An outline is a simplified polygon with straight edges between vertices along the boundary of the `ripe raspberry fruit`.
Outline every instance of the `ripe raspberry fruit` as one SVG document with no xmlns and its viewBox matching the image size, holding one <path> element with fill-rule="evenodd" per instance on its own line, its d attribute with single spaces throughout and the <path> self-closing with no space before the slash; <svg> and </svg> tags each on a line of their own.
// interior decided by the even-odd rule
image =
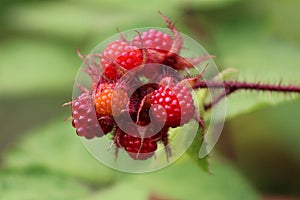
<svg viewBox="0 0 300 200">
<path fill-rule="evenodd" d="M 75 129 L 76 127 L 76 132 L 78 136 L 82 136 L 88 138 L 86 139 L 91 139 L 95 137 L 95 136 L 100 137 L 104 134 L 101 130 L 100 126 L 98 122 L 97 117 L 93 108 L 91 99 L 89 94 L 87 93 L 82 93 L 77 99 L 72 102 L 72 118 L 73 116 L 72 124 Z"/>
<path fill-rule="evenodd" d="M 142 32 L 140 36 L 139 35 L 134 37 L 133 44 L 136 46 L 142 48 L 151 48 L 159 50 L 170 50 L 173 41 L 170 35 L 166 33 L 164 33 L 155 29 L 151 29 L 148 31 Z"/>
<path fill-rule="evenodd" d="M 114 80 L 118 79 L 122 76 L 122 72 L 118 71 L 118 65 L 125 69 L 131 69 L 138 66 L 142 64 L 143 59 L 143 55 L 141 50 L 135 46 L 131 45 L 124 41 L 120 40 L 116 40 L 108 44 L 108 46 L 104 49 L 101 60 L 101 64 L 104 70 L 104 75 L 108 78 Z"/>
<path fill-rule="evenodd" d="M 95 108 L 97 115 L 102 116 L 114 116 L 112 115 L 118 116 L 121 112 L 124 108 L 125 109 L 127 104 L 129 100 L 128 99 L 127 93 L 125 93 L 122 89 L 118 88 L 117 87 L 116 89 L 114 84 L 101 83 L 103 84 L 99 84 L 94 96 L 94 100 Z"/>
<path fill-rule="evenodd" d="M 122 132 L 120 135 L 119 142 L 121 147 L 125 147 L 124 148 L 129 155 L 131 157 L 136 160 L 145 160 L 153 156 L 154 154 L 154 152 L 157 148 L 157 142 L 154 137 L 142 138 L 133 136 Z"/>
<path fill-rule="evenodd" d="M 194 115 L 195 109 L 193 99 L 191 93 L 187 87 L 176 84 L 177 85 L 161 86 L 156 90 L 153 93 L 150 99 L 151 106 L 153 106 L 152 114 L 156 120 L 163 123 L 165 119 L 165 127 L 175 127 L 180 126 L 190 121 Z"/>
</svg>

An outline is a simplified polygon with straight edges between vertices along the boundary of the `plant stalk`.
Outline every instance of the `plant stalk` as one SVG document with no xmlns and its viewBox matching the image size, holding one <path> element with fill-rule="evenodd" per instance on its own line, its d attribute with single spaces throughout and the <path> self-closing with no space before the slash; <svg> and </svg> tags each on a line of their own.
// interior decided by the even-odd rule
<svg viewBox="0 0 300 200">
<path fill-rule="evenodd" d="M 221 100 L 232 93 L 238 90 L 246 90 L 265 91 L 275 92 L 292 93 L 299 93 L 300 95 L 300 86 L 298 85 L 282 85 L 281 83 L 277 84 L 266 84 L 258 82 L 258 83 L 239 82 L 237 81 L 226 81 L 222 82 L 212 81 L 207 81 L 199 80 L 193 87 L 194 89 L 198 89 L 205 88 L 213 89 L 224 88 L 225 92 L 221 94 L 214 99 L 208 104 L 204 106 L 205 110 L 209 110 L 210 109 Z"/>
</svg>

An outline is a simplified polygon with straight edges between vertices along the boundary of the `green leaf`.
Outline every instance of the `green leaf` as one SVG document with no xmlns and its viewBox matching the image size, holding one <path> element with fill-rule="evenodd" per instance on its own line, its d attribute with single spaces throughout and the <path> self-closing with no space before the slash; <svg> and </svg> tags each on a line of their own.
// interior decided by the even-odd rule
<svg viewBox="0 0 300 200">
<path fill-rule="evenodd" d="M 36 39 L 13 38 L 5 41 L 1 41 L 0 52 L 0 58 L 1 62 L 0 67 L 0 90 L 3 95 L 19 95 L 37 93 L 44 93 L 59 92 L 69 90 L 72 88 L 73 80 L 76 74 L 77 69 L 80 62 L 74 62 L 74 58 L 76 55 L 75 51 L 51 42 L 43 41 Z"/>
<path fill-rule="evenodd" d="M 108 188 L 106 188 L 89 196 L 88 196 L 83 200 L 96 200 L 100 199 L 115 200 L 126 199 L 130 198 L 132 200 L 145 200 L 150 198 L 148 198 L 150 195 L 150 191 L 143 185 L 142 185 L 131 179 L 127 179 L 127 181 L 120 181 Z"/>
<path fill-rule="evenodd" d="M 300 127 L 299 123 L 300 113 L 300 101 L 296 101 L 278 105 L 275 109 L 271 107 L 263 109 L 258 111 L 229 121 L 230 125 L 230 129 L 235 139 L 235 146 L 239 149 L 235 152 L 243 154 L 243 150 L 250 151 L 254 151 L 254 144 L 256 150 L 252 153 L 259 152 L 260 150 L 271 151 L 264 148 L 263 144 L 273 143 L 274 146 L 271 148 L 277 151 L 287 152 L 289 155 L 289 157 L 295 159 L 300 165 L 300 156 L 299 158 L 300 150 L 299 146 L 300 140 Z M 249 127 L 241 133 L 241 127 L 247 126 L 247 124 Z M 254 126 L 250 126 L 248 125 L 250 123 Z M 272 155 L 276 157 L 276 154 Z"/>
<path fill-rule="evenodd" d="M 40 199 L 47 200 L 54 200 L 52 199 L 61 200 L 80 200 L 87 195 L 88 195 L 89 191 L 88 187 L 72 179 L 54 175 L 41 173 L 42 174 L 36 173 L 22 173 L 0 172 L 0 189 L 1 199 L 18 200 L 36 200 Z"/>
<path fill-rule="evenodd" d="M 177 199 L 200 199 L 198 198 L 209 199 L 256 199 L 255 193 L 247 183 L 238 175 L 236 171 L 224 163 L 213 163 L 213 169 L 214 175 L 209 174 L 201 170 L 189 160 L 179 160 L 178 162 L 170 167 L 156 173 L 142 175 L 137 177 L 137 181 L 142 184 L 145 184 L 155 192 L 162 195 Z"/>
<path fill-rule="evenodd" d="M 233 24 L 224 24 L 215 31 L 215 40 L 218 45 L 217 48 L 217 53 L 220 65 L 222 68 L 233 67 L 239 70 L 238 81 L 270 83 L 277 84 L 281 82 L 287 85 L 291 83 L 300 85 L 299 79 L 300 69 L 298 66 L 300 62 L 300 47 L 283 39 L 281 40 L 275 38 L 270 34 L 266 34 L 264 27 L 262 24 L 256 21 L 242 21 L 239 23 L 234 25 L 234 29 L 232 28 Z M 229 96 L 227 103 L 227 114 L 228 118 L 233 117 L 239 114 L 249 112 L 261 107 L 282 102 L 288 100 L 294 99 L 298 95 L 286 95 L 277 93 L 261 92 L 243 92 L 239 91 Z"/>
<path fill-rule="evenodd" d="M 85 39 L 93 35 L 98 35 L 98 37 L 102 38 L 112 31 L 115 31 L 115 27 L 127 21 L 135 21 L 134 15 L 126 15 L 127 12 L 115 10 L 114 12 L 102 9 L 99 10 L 85 7 L 81 5 L 72 4 L 64 2 L 43 2 L 38 4 L 36 3 L 15 6 L 6 11 L 3 18 L 10 22 L 5 24 L 5 26 L 12 30 L 20 32 L 26 32 L 42 34 L 49 37 L 61 37 L 68 41 L 77 41 L 80 39 Z"/>
<path fill-rule="evenodd" d="M 284 2 L 280 1 L 273 1 L 272 3 L 264 2 L 261 1 L 262 5 L 264 9 L 263 11 L 268 15 L 269 28 L 270 28 L 272 32 L 281 37 L 283 36 L 284 37 L 288 39 L 297 42 L 299 45 L 300 39 L 300 28 L 298 25 L 299 21 L 298 20 L 300 15 L 299 14 L 300 2 L 296 0 L 288 0 Z"/>
<path fill-rule="evenodd" d="M 157 13 L 158 9 L 171 18 L 178 16 L 180 12 L 179 8 L 183 5 L 192 7 L 196 5 L 200 7 L 208 7 L 227 4 L 233 0 L 220 0 L 211 2 L 205 1 L 197 1 L 191 0 L 187 1 L 179 0 L 174 1 L 170 0 L 165 1 L 155 0 L 148 2 L 133 0 L 126 1 L 126 3 L 120 0 L 113 1 L 107 0 L 102 1 L 88 0 L 83 2 L 76 0 L 68 0 L 70 1 L 54 2 L 50 1 L 42 2 L 32 2 L 24 4 L 15 4 L 6 9 L 2 16 L 4 27 L 9 30 L 28 33 L 34 33 L 48 37 L 60 37 L 67 41 L 73 41 L 84 40 L 85 43 L 89 43 L 92 37 L 93 42 L 100 41 L 116 33 L 114 28 L 118 27 L 122 30 L 148 26 L 166 26 Z"/>
<path fill-rule="evenodd" d="M 227 68 L 223 70 L 219 73 L 219 75 L 215 77 L 215 78 L 217 82 L 220 78 L 224 81 L 233 80 L 237 79 L 238 75 L 238 70 L 234 68 Z"/>
<path fill-rule="evenodd" d="M 244 173 L 253 184 L 258 186 L 261 190 L 268 191 L 277 191 L 278 193 L 295 194 L 299 191 L 298 185 L 289 178 L 293 176 L 292 180 L 299 180 L 300 176 L 300 150 L 299 146 L 300 140 L 300 127 L 299 123 L 300 115 L 300 101 L 295 101 L 293 102 L 286 102 L 275 107 L 268 107 L 249 114 L 237 117 L 228 121 L 227 128 L 224 130 L 230 130 L 224 134 L 229 136 L 234 142 L 230 144 L 235 151 L 236 164 L 244 171 Z"/>
<path fill-rule="evenodd" d="M 19 145 L 6 154 L 3 161 L 3 167 L 8 170 L 13 174 L 18 174 L 22 173 L 29 174 L 43 172 L 39 174 L 54 174 L 63 177 L 73 177 L 87 182 L 94 185 L 105 185 L 114 181 L 116 177 L 123 177 L 123 180 L 107 188 L 86 197 L 86 199 L 97 199 L 102 196 L 111 199 L 117 199 L 136 192 L 133 199 L 147 199 L 152 194 L 160 196 L 181 199 L 196 199 L 199 197 L 207 199 L 248 199 L 256 199 L 256 194 L 244 179 L 240 177 L 236 170 L 224 163 L 213 162 L 212 169 L 214 176 L 201 170 L 191 160 L 186 157 L 182 158 L 175 163 L 168 167 L 159 171 L 147 174 L 133 175 L 124 175 L 120 176 L 119 173 L 105 167 L 96 161 L 84 150 L 79 138 L 75 135 L 73 130 L 70 125 L 62 122 L 55 122 L 45 127 L 38 129 L 27 135 Z M 56 194 L 56 187 L 49 185 L 49 190 Z M 15 194 L 20 186 L 16 184 Z M 34 180 L 32 184 L 41 184 Z M 39 180 L 45 180 L 42 175 Z"/>
<path fill-rule="evenodd" d="M 199 152 L 201 147 L 203 143 L 202 136 L 202 131 L 203 130 L 199 129 L 197 134 L 191 145 L 188 150 L 187 153 L 196 164 L 205 171 L 211 173 L 208 160 L 208 155 L 203 158 L 199 158 Z"/>
<path fill-rule="evenodd" d="M 113 199 L 120 199 L 125 196 L 130 195 L 130 198 L 135 199 L 149 199 L 149 195 L 153 195 L 170 199 L 203 199 L 216 200 L 220 199 L 224 200 L 241 199 L 249 200 L 258 199 L 258 198 L 255 192 L 243 178 L 238 174 L 236 170 L 225 163 L 214 163 L 214 175 L 205 172 L 197 167 L 191 160 L 185 157 L 176 162 L 176 163 L 166 168 L 159 171 L 147 174 L 139 174 L 132 176 L 125 182 L 120 182 L 106 190 L 101 191 L 93 196 L 92 198 L 87 198 L 87 200 L 101 198 L 102 196 Z"/>
<path fill-rule="evenodd" d="M 3 13 L 3 21 L 8 23 L 4 23 L 4 25 L 7 29 L 19 32 L 42 34 L 43 37 L 62 38 L 66 41 L 70 41 L 78 44 L 90 42 L 91 38 L 96 38 L 94 46 L 101 41 L 116 33 L 116 27 L 121 28 L 119 30 L 137 28 L 137 24 L 141 26 L 139 27 L 164 25 L 161 19 L 159 24 L 155 22 L 161 18 L 157 13 L 158 8 L 167 10 L 171 13 L 172 9 L 175 5 L 156 0 L 155 2 L 148 3 L 148 6 L 145 6 L 145 2 L 136 1 L 124 3 L 123 1 L 84 1 L 84 3 L 80 1 L 68 2 L 49 2 L 33 3 L 16 5 L 11 7 Z"/>
<path fill-rule="evenodd" d="M 82 143 L 69 122 L 67 123 L 62 120 L 50 124 L 42 128 L 37 129 L 26 135 L 22 142 L 5 155 L 4 159 L 4 167 L 10 169 L 19 170 L 31 168 L 37 166 L 58 174 L 62 174 L 68 176 L 75 177 L 94 183 L 106 184 L 112 182 L 118 174 L 117 172 L 103 165 L 94 159 L 84 148 Z"/>
</svg>

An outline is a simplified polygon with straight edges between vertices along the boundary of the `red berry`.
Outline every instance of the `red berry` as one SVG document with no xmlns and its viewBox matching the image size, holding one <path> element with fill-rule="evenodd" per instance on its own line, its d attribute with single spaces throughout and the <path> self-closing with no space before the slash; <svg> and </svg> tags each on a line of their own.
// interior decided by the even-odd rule
<svg viewBox="0 0 300 200">
<path fill-rule="evenodd" d="M 76 128 L 76 132 L 78 136 L 82 136 L 88 138 L 86 139 L 91 139 L 95 137 L 96 136 L 100 137 L 107 133 L 101 131 L 101 130 L 96 114 L 92 105 L 91 96 L 87 93 L 82 93 L 81 95 L 72 102 L 72 114 L 73 118 L 72 123 L 73 127 Z"/>
<path fill-rule="evenodd" d="M 153 106 L 152 114 L 158 121 L 163 123 L 165 120 L 165 127 L 175 127 L 180 126 L 190 121 L 194 115 L 195 109 L 193 100 L 192 96 L 190 92 L 186 87 L 179 85 L 171 85 L 169 86 L 160 86 L 159 89 L 155 90 L 152 95 L 150 99 L 151 106 Z"/>
<path fill-rule="evenodd" d="M 150 30 L 143 32 L 139 35 L 135 36 L 134 41 L 133 39 L 133 44 L 138 47 L 143 48 L 147 48 L 145 49 L 151 48 L 155 49 L 170 50 L 171 47 L 173 42 L 172 38 L 169 34 L 159 31 L 155 29 L 150 29 Z"/>
<path fill-rule="evenodd" d="M 128 99 L 127 93 L 125 93 L 122 89 L 118 88 L 114 88 L 114 84 L 109 84 L 103 83 L 98 85 L 98 87 L 94 96 L 94 100 L 95 108 L 97 115 L 102 116 L 111 116 L 115 115 L 118 116 L 121 112 L 124 108 L 125 109 L 127 104 L 129 100 Z"/>
<path fill-rule="evenodd" d="M 108 78 L 114 80 L 118 79 L 123 74 L 120 74 L 116 65 L 118 65 L 125 69 L 131 69 L 138 66 L 142 64 L 143 59 L 143 55 L 141 50 L 135 46 L 131 45 L 124 41 L 120 40 L 116 40 L 108 44 L 108 46 L 104 49 L 101 60 L 101 64 L 104 70 L 104 75 Z"/>
<path fill-rule="evenodd" d="M 100 84 L 97 89 L 96 93 L 95 94 L 94 101 L 96 113 L 101 116 L 112 115 L 111 106 L 111 102 L 113 91 L 112 87 L 114 86 L 111 84 Z"/>
<path fill-rule="evenodd" d="M 136 160 L 144 160 L 149 158 L 153 156 L 154 154 L 154 152 L 157 148 L 157 139 L 156 141 L 154 137 L 143 138 L 137 137 L 121 132 L 119 140 L 119 144 L 122 148 L 123 146 L 125 150 L 130 156 L 131 157 Z"/>
</svg>

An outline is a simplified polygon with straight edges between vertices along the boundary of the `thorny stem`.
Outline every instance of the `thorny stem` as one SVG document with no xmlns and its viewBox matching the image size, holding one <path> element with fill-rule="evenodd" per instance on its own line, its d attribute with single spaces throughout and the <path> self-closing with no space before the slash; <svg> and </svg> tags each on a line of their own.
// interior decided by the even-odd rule
<svg viewBox="0 0 300 200">
<path fill-rule="evenodd" d="M 293 93 L 299 93 L 300 95 L 300 85 L 295 86 L 290 84 L 290 85 L 272 84 L 266 84 L 258 82 L 258 83 L 239 82 L 235 81 L 226 81 L 222 82 L 212 81 L 207 81 L 199 80 L 193 87 L 194 89 L 207 88 L 211 88 L 216 89 L 221 88 L 225 88 L 225 92 L 223 93 L 222 93 L 210 102 L 210 104 L 205 105 L 205 110 L 209 110 L 210 109 L 222 99 L 232 93 L 238 90 L 247 90 L 266 91 L 274 92 Z"/>
<path fill-rule="evenodd" d="M 231 93 L 232 93 L 232 91 L 228 89 L 225 89 L 225 92 L 224 92 L 220 94 L 212 100 L 209 104 L 205 104 L 204 106 L 204 110 L 208 110 L 210 109 L 220 101 Z"/>
</svg>

